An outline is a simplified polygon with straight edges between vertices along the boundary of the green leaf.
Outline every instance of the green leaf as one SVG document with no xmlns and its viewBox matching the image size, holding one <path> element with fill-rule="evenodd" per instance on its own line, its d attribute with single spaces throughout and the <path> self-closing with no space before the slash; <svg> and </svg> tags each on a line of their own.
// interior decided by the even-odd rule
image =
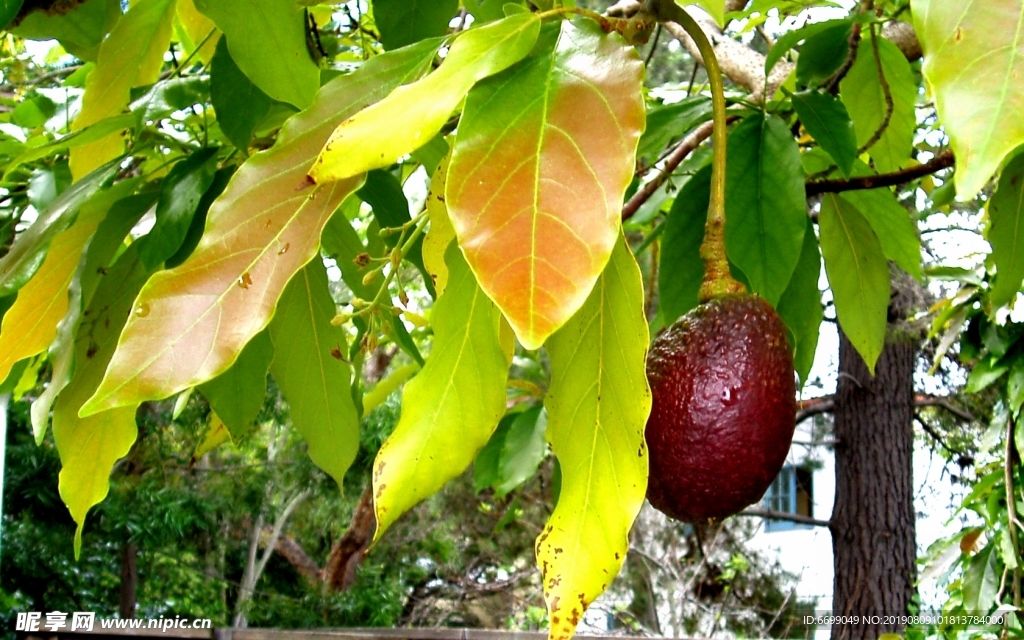
<svg viewBox="0 0 1024 640">
<path fill-rule="evenodd" d="M 999 532 L 998 543 L 998 547 L 999 555 L 1007 569 L 1011 570 L 1016 569 L 1018 565 L 1016 552 L 1008 529 L 1003 529 Z"/>
<path fill-rule="evenodd" d="M 545 438 L 547 420 L 542 407 L 538 405 L 518 414 L 510 426 L 504 439 L 499 459 L 497 479 L 493 485 L 498 498 L 503 497 L 533 476 L 544 458 L 547 450 L 547 444 Z"/>
<path fill-rule="evenodd" d="M 1008 378 L 1006 394 L 1009 408 L 1012 415 L 1016 415 L 1024 403 L 1024 357 L 1018 357 L 1014 359 Z"/>
<path fill-rule="evenodd" d="M 34 128 L 42 126 L 48 120 L 53 116 L 56 111 L 56 104 L 46 96 L 38 95 L 21 102 L 17 105 L 11 113 L 11 120 L 16 124 L 24 128 Z"/>
<path fill-rule="evenodd" d="M 1024 120 L 1020 116 L 1024 101 L 1024 85 L 1019 81 L 1024 69 L 1024 40 L 1020 36 L 1024 23 L 1024 2 L 1017 0 L 978 3 L 965 0 L 913 0 L 912 5 L 915 30 L 926 53 L 922 69 L 944 129 L 948 134 L 957 159 L 956 188 L 960 199 L 970 199 L 986 184 L 1006 156 L 1024 141 Z"/>
<path fill-rule="evenodd" d="M 898 202 L 892 191 L 888 187 L 869 190 L 855 190 L 842 193 L 838 197 L 852 205 L 867 219 L 879 240 L 885 257 L 892 261 L 909 274 L 919 280 L 923 279 L 921 263 L 921 247 L 916 225 L 907 209 Z M 871 175 L 873 173 L 858 160 L 854 165 L 853 176 Z"/>
<path fill-rule="evenodd" d="M 809 36 L 801 47 L 797 65 L 796 80 L 802 86 L 818 85 L 829 79 L 842 66 L 849 54 L 849 40 L 853 22 L 848 20 L 841 20 L 835 22 L 829 27 Z"/>
<path fill-rule="evenodd" d="M 678 4 L 683 5 L 696 4 L 705 10 L 715 21 L 719 27 L 725 27 L 725 0 L 677 0 Z"/>
<path fill-rule="evenodd" d="M 88 510 L 103 500 L 109 490 L 109 476 L 115 462 L 127 454 L 137 436 L 135 420 L 136 405 L 125 406 L 84 418 L 78 416 L 80 407 L 92 394 L 101 380 L 116 344 L 118 333 L 131 312 L 133 300 L 148 276 L 132 246 L 103 277 L 87 314 L 94 320 L 91 331 L 82 331 L 75 342 L 75 372 L 53 406 L 53 434 L 62 465 L 59 477 L 59 492 L 77 524 L 75 539 L 75 553 L 77 558 L 81 547 L 81 536 Z"/>
<path fill-rule="evenodd" d="M 990 295 L 990 300 L 993 307 L 998 308 L 1011 302 L 1019 291 L 1024 277 L 1024 153 L 1013 158 L 1002 171 L 996 191 L 989 202 L 988 209 L 990 220 L 986 235 L 992 247 L 992 257 L 997 268 L 996 277 Z"/>
<path fill-rule="evenodd" d="M 806 228 L 806 199 L 799 149 L 785 123 L 778 116 L 755 114 L 742 121 L 729 135 L 726 204 L 726 245 L 728 256 L 746 276 L 753 290 L 774 306 L 786 288 L 798 261 Z"/>
<path fill-rule="evenodd" d="M 271 341 L 269 331 L 265 330 L 256 335 L 243 349 L 236 360 L 228 370 L 215 378 L 199 386 L 198 389 L 208 401 L 212 409 L 228 429 L 232 438 L 236 442 L 251 430 L 263 404 L 267 383 L 267 374 L 274 356 L 274 346 Z"/>
<path fill-rule="evenodd" d="M 307 48 L 303 9 L 292 0 L 194 0 L 196 8 L 211 19 L 224 34 L 231 57 L 244 74 L 264 92 L 273 99 L 289 103 L 301 109 L 308 107 L 320 86 L 320 73 Z"/>
<path fill-rule="evenodd" d="M 998 380 L 1002 375 L 1008 371 L 1009 365 L 1002 362 L 999 358 L 991 356 L 980 360 L 973 366 L 970 372 L 965 389 L 969 393 L 976 393 L 986 388 Z"/>
<path fill-rule="evenodd" d="M 463 3 L 469 13 L 473 15 L 476 20 L 481 23 L 492 22 L 504 18 L 505 16 L 503 9 L 506 0 L 464 0 Z"/>
<path fill-rule="evenodd" d="M 65 191 L 42 212 L 26 231 L 19 234 L 7 254 L 0 258 L 0 297 L 4 297 L 17 291 L 37 270 L 45 257 L 51 242 L 56 234 L 65 229 L 73 222 L 81 206 L 99 190 L 114 176 L 118 168 L 117 163 L 110 163 L 80 180 Z"/>
<path fill-rule="evenodd" d="M 326 182 L 346 178 L 372 169 L 388 167 L 400 158 L 426 143 L 438 133 L 475 83 L 514 64 L 527 55 L 536 41 L 541 21 L 531 12 L 510 17 L 497 22 L 463 32 L 456 39 L 440 67 L 423 79 L 397 89 L 385 99 L 342 122 L 333 133 L 309 173 L 315 182 Z"/>
<path fill-rule="evenodd" d="M 671 325 L 677 319 L 698 305 L 698 293 L 704 274 L 704 267 L 699 251 L 704 235 L 710 191 L 711 166 L 706 166 L 688 180 L 678 192 L 668 215 L 660 252 L 659 285 L 659 303 L 662 317 L 666 325 Z"/>
<path fill-rule="evenodd" d="M 893 172 L 905 166 L 913 150 L 913 137 L 916 126 L 915 106 L 917 93 L 917 85 L 909 63 L 897 46 L 885 38 L 877 38 L 879 56 L 876 60 L 871 38 L 865 38 L 859 45 L 856 60 L 840 84 L 841 96 L 853 120 L 859 146 L 865 145 L 878 131 L 887 113 L 887 106 L 878 68 L 880 59 L 882 73 L 889 86 L 893 104 L 893 111 L 887 126 L 876 143 L 867 150 L 880 173 Z"/>
<path fill-rule="evenodd" d="M 766 56 L 765 65 L 765 72 L 767 76 L 777 63 L 784 56 L 801 42 L 827 30 L 833 29 L 848 21 L 827 21 L 809 24 L 801 28 L 786 32 L 778 38 Z"/>
<path fill-rule="evenodd" d="M 354 459 L 359 447 L 359 417 L 351 395 L 352 370 L 345 358 L 347 353 L 345 330 L 330 324 L 337 310 L 328 287 L 328 280 L 322 260 L 315 259 L 297 275 L 283 293 L 269 331 L 274 353 L 271 372 L 289 406 L 292 424 L 307 442 L 309 457 L 341 486 L 346 471 Z"/>
<path fill-rule="evenodd" d="M 449 21 L 458 14 L 459 0 L 374 0 L 373 6 L 375 23 L 380 33 L 381 44 L 388 50 L 396 49 L 429 37 L 443 36 L 448 32 Z"/>
<path fill-rule="evenodd" d="M 157 192 L 146 192 L 141 194 L 120 199 L 112 205 L 90 240 L 85 252 L 85 259 L 78 262 L 77 270 L 72 279 L 68 297 L 68 311 L 57 326 L 57 332 L 47 357 L 53 367 L 50 382 L 31 406 L 31 419 L 36 442 L 41 445 L 50 417 L 50 410 L 55 400 L 71 378 L 75 364 L 75 353 L 74 344 L 81 326 L 80 322 L 86 309 L 90 306 L 98 286 L 120 250 L 124 249 L 124 240 L 141 217 L 155 204 Z M 122 181 L 109 192 L 130 191 L 130 181 Z M 107 198 L 89 201 L 88 207 L 107 205 Z"/>
<path fill-rule="evenodd" d="M 431 180 L 430 188 L 425 206 L 430 225 L 422 244 L 422 253 L 424 266 L 437 294 L 441 294 L 447 285 L 448 273 L 445 257 L 449 245 L 455 238 L 455 231 L 449 216 L 444 195 L 450 156 L 446 155 L 441 161 Z"/>
<path fill-rule="evenodd" d="M 635 171 L 634 152 L 643 128 L 642 61 L 617 33 L 606 34 L 590 20 L 566 21 L 546 25 L 529 57 L 505 72 L 478 84 L 468 96 L 456 139 L 446 187 L 446 202 L 460 245 L 483 290 L 499 306 L 525 349 L 536 349 L 583 304 L 607 262 L 620 233 L 623 197 Z"/>
<path fill-rule="evenodd" d="M 119 0 L 88 0 L 67 13 L 56 15 L 50 15 L 44 11 L 35 11 L 27 15 L 11 33 L 24 38 L 34 40 L 46 40 L 57 39 L 67 52 L 85 61 L 95 61 L 104 36 L 110 32 L 121 16 L 121 4 Z"/>
<path fill-rule="evenodd" d="M 646 128 L 640 139 L 637 156 L 651 166 L 665 150 L 672 141 L 685 135 L 690 129 L 711 119 L 711 100 L 703 96 L 695 96 L 670 105 L 660 105 L 648 110 L 646 120 Z"/>
<path fill-rule="evenodd" d="M 20 10 L 24 1 L 25 0 L 0 0 L 0 29 L 6 29 L 10 22 L 16 17 Z"/>
<path fill-rule="evenodd" d="M 205 102 L 210 94 L 210 78 L 205 75 L 194 75 L 185 77 L 172 77 L 154 84 L 132 101 L 129 107 L 135 117 L 136 130 L 140 130 L 148 123 L 155 122 L 173 113 Z M 133 96 L 137 93 L 133 91 Z"/>
<path fill-rule="evenodd" d="M 839 99 L 829 94 L 816 91 L 808 91 L 792 95 L 793 106 L 806 130 L 833 159 L 844 175 L 849 176 L 852 166 L 857 154 L 857 145 L 854 127 L 846 108 Z"/>
<path fill-rule="evenodd" d="M 186 260 L 198 246 L 205 229 L 208 210 L 225 189 L 238 167 L 234 165 L 230 165 L 215 172 L 212 182 L 200 199 L 185 236 L 176 252 L 170 257 L 166 259 L 164 266 L 169 269 L 177 266 Z"/>
<path fill-rule="evenodd" d="M 255 128 L 266 118 L 273 100 L 251 81 L 236 65 L 229 52 L 226 38 L 221 37 L 217 44 L 215 53 L 211 62 L 210 97 L 221 129 L 235 147 L 247 153 Z"/>
<path fill-rule="evenodd" d="M 424 73 L 438 45 L 430 42 L 374 57 L 351 74 L 334 79 L 322 88 L 310 109 L 287 120 L 273 149 L 251 156 L 235 174 L 209 212 L 206 231 L 198 247 L 181 266 L 155 274 L 138 299 L 138 311 L 126 326 L 108 376 L 94 401 L 84 409 L 88 412 L 172 395 L 213 378 L 227 369 L 246 343 L 268 324 L 279 296 L 291 277 L 318 253 L 320 234 L 329 217 L 361 181 L 356 179 L 322 187 L 307 188 L 306 171 L 332 129 L 340 121 L 382 97 L 398 85 Z"/>
<path fill-rule="evenodd" d="M 519 413 L 511 413 L 504 416 L 501 420 L 485 446 L 478 453 L 474 462 L 474 490 L 478 493 L 494 486 L 499 480 L 499 467 L 502 451 L 504 447 L 505 439 L 513 422 L 517 419 Z"/>
<path fill-rule="evenodd" d="M 437 299 L 432 312 L 432 323 L 435 333 L 431 354 L 422 370 L 405 388 L 399 424 L 377 454 L 373 474 L 374 505 L 377 521 L 375 540 L 403 513 L 438 490 L 449 480 L 462 473 L 488 441 L 505 411 L 505 387 L 510 360 L 501 339 L 501 314 L 480 288 L 457 246 L 453 242 L 448 251 L 449 282 L 444 294 Z"/>
<path fill-rule="evenodd" d="M 76 131 L 103 120 L 120 114 L 129 102 L 131 88 L 156 82 L 170 41 L 175 5 L 174 0 L 138 0 L 118 22 L 108 37 L 101 43 L 96 66 L 87 78 L 80 112 L 71 127 Z M 77 180 L 102 164 L 124 153 L 124 138 L 115 132 L 98 141 L 72 149 L 70 160 L 72 172 Z"/>
<path fill-rule="evenodd" d="M 794 365 L 802 384 L 806 384 L 809 373 L 812 367 L 819 336 L 820 325 L 823 319 L 823 310 L 818 283 L 821 270 L 821 257 L 812 222 L 808 216 L 807 225 L 799 260 L 792 279 L 779 301 L 777 310 L 795 339 L 791 341 L 794 347 Z"/>
<path fill-rule="evenodd" d="M 156 221 L 152 230 L 139 244 L 139 256 L 148 270 L 152 271 L 177 252 L 186 236 L 203 195 L 212 184 L 217 166 L 217 147 L 209 147 L 192 153 L 174 166 L 163 180 L 155 213 Z"/>
<path fill-rule="evenodd" d="M 52 142 L 25 149 L 6 166 L 4 172 L 4 180 L 8 180 L 12 172 L 22 165 L 55 155 L 66 150 L 89 144 L 105 138 L 110 134 L 131 127 L 135 121 L 132 115 L 126 114 L 104 119 L 94 124 L 64 136 Z"/>
<path fill-rule="evenodd" d="M 550 390 L 544 402 L 548 416 L 547 436 L 562 468 L 561 486 L 556 507 L 536 542 L 536 553 L 549 614 L 551 640 L 569 640 L 588 605 L 607 589 L 623 564 L 628 548 L 628 533 L 644 501 L 649 467 L 643 430 L 650 411 L 651 398 L 645 372 L 648 333 L 640 271 L 624 240 L 619 241 L 605 270 L 582 308 L 546 343 L 552 369 Z"/>
<path fill-rule="evenodd" d="M 995 550 L 992 545 L 988 545 L 972 557 L 962 579 L 963 606 L 966 611 L 975 612 L 982 614 L 989 612 L 995 602 L 999 588 L 1000 577 L 997 572 L 995 564 Z"/>
<path fill-rule="evenodd" d="M 854 206 L 834 194 L 824 194 L 819 217 L 820 240 L 826 271 L 833 294 L 839 324 L 873 375 L 876 361 L 884 346 L 888 305 L 890 296 L 889 269 L 878 238 L 868 222 Z"/>
<path fill-rule="evenodd" d="M 42 210 L 49 206 L 57 197 L 61 193 L 66 190 L 72 181 L 69 166 L 61 161 L 51 168 L 42 168 L 34 170 L 28 181 L 27 194 L 30 204 L 38 210 Z"/>
</svg>

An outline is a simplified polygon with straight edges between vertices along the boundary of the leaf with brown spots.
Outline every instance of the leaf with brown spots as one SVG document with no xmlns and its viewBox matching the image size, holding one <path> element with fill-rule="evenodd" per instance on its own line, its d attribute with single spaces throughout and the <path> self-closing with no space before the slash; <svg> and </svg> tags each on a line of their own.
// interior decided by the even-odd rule
<svg viewBox="0 0 1024 640">
<path fill-rule="evenodd" d="M 588 605 L 602 593 L 609 581 L 620 570 L 628 545 L 628 532 L 643 503 L 649 467 L 643 433 L 652 402 L 644 368 L 649 334 L 643 311 L 643 291 L 639 268 L 621 236 L 608 264 L 581 310 L 547 342 L 552 372 L 550 391 L 544 403 L 548 413 L 548 438 L 561 466 L 562 480 L 557 506 L 535 545 L 550 617 L 552 640 L 569 640 Z"/>
<path fill-rule="evenodd" d="M 636 53 L 616 34 L 605 34 L 591 22 L 563 22 L 545 26 L 532 53 L 517 65 L 477 85 L 469 95 L 457 135 L 446 188 L 447 202 L 459 243 L 484 292 L 500 307 L 524 347 L 537 349 L 582 306 L 606 264 L 618 237 L 623 195 L 632 178 L 637 143 L 644 126 L 644 105 L 641 91 L 643 67 Z"/>
<path fill-rule="evenodd" d="M 337 123 L 384 97 L 395 87 L 421 75 L 427 69 L 439 43 L 435 40 L 375 57 L 354 73 L 336 79 L 322 88 L 311 107 L 286 122 L 273 148 L 248 159 L 209 210 L 206 233 L 191 256 L 181 265 L 153 276 L 140 294 L 102 384 L 83 409 L 84 414 L 169 396 L 215 377 L 229 368 L 247 342 L 269 324 L 279 296 L 293 276 L 318 253 L 321 230 L 342 201 L 361 184 L 361 176 L 317 187 L 306 183 L 306 172 Z"/>
</svg>

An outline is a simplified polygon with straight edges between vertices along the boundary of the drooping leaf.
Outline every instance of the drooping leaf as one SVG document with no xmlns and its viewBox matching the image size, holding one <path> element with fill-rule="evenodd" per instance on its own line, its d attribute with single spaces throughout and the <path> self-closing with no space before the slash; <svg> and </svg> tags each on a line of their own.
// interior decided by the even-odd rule
<svg viewBox="0 0 1024 640">
<path fill-rule="evenodd" d="M 962 590 L 964 610 L 983 614 L 988 613 L 995 602 L 999 589 L 1000 577 L 995 565 L 996 556 L 995 549 L 992 545 L 988 545 L 972 557 L 962 578 Z"/>
<path fill-rule="evenodd" d="M 497 498 L 501 498 L 519 486 L 535 474 L 546 453 L 547 447 L 545 436 L 547 424 L 547 419 L 542 407 L 538 405 L 518 414 L 510 426 L 503 442 L 498 463 L 498 475 L 494 486 Z"/>
<path fill-rule="evenodd" d="M 4 180 L 20 166 L 38 160 L 56 155 L 61 152 L 102 140 L 110 134 L 133 126 L 135 120 L 132 115 L 124 114 L 105 119 L 87 127 L 64 136 L 52 142 L 33 147 L 26 148 L 6 165 L 4 172 Z"/>
<path fill-rule="evenodd" d="M 890 90 L 893 106 L 891 117 L 880 138 L 867 151 L 874 161 L 878 172 L 885 173 L 895 171 L 905 166 L 913 151 L 913 137 L 916 126 L 915 106 L 917 87 L 910 64 L 896 45 L 884 38 L 877 38 L 878 54 L 876 58 L 871 38 L 865 38 L 859 45 L 855 61 L 840 84 L 841 95 L 855 126 L 858 145 L 864 145 L 873 138 L 883 122 L 887 112 L 887 105 L 880 77 L 879 65 Z"/>
<path fill-rule="evenodd" d="M 455 231 L 450 219 L 445 201 L 445 189 L 448 167 L 450 163 L 450 155 L 446 155 L 433 175 L 425 207 L 429 218 L 430 226 L 422 244 L 422 252 L 424 267 L 432 280 L 437 295 L 441 295 L 447 285 L 448 271 L 445 261 L 445 255 L 448 247 L 455 238 Z"/>
<path fill-rule="evenodd" d="M 131 230 L 144 213 L 154 205 L 157 195 L 154 191 L 124 198 L 112 205 L 90 241 L 86 250 L 84 259 L 80 260 L 69 289 L 68 302 L 68 312 L 58 324 L 56 336 L 50 347 L 48 357 L 51 363 L 52 371 L 50 382 L 31 405 L 31 420 L 36 443 L 41 445 L 50 419 L 50 410 L 57 397 L 70 380 L 75 364 L 75 354 L 74 343 L 77 338 L 83 314 L 91 303 L 96 290 Z M 109 191 L 127 191 L 131 188 L 130 181 L 123 181 Z M 91 205 L 100 203 L 98 197 Z M 107 204 L 104 197 L 102 204 Z"/>
<path fill-rule="evenodd" d="M 745 274 L 753 290 L 774 306 L 788 284 L 799 258 L 806 227 L 806 200 L 800 156 L 795 140 L 782 120 L 774 115 L 755 114 L 742 121 L 729 135 L 726 198 L 726 247 L 729 259 Z"/>
<path fill-rule="evenodd" d="M 56 402 L 53 411 L 53 434 L 62 465 L 59 477 L 60 495 L 77 524 L 75 539 L 76 558 L 81 548 L 81 535 L 88 509 L 103 500 L 109 489 L 109 476 L 115 462 L 128 453 L 137 436 L 135 420 L 136 405 L 125 406 L 84 418 L 78 418 L 79 409 L 99 384 L 115 347 L 119 330 L 132 311 L 132 301 L 147 277 L 134 249 L 130 247 L 103 277 L 90 306 L 91 316 L 95 320 L 88 331 L 81 331 L 75 342 L 75 372 Z"/>
<path fill-rule="evenodd" d="M 893 192 L 888 187 L 868 190 L 855 190 L 842 193 L 839 197 L 853 205 L 869 222 L 881 244 L 885 257 L 893 261 L 906 272 L 920 281 L 923 277 L 921 267 L 921 247 L 915 222 L 911 219 L 911 212 L 898 202 Z M 873 174 L 862 162 L 857 161 L 854 165 L 852 172 L 854 176 Z"/>
<path fill-rule="evenodd" d="M 833 159 L 844 175 L 849 176 L 854 161 L 856 157 L 857 143 L 853 124 L 845 107 L 839 99 L 829 94 L 816 91 L 808 91 L 792 95 L 793 106 L 806 130 Z"/>
<path fill-rule="evenodd" d="M 667 218 L 661 246 L 658 277 L 660 313 L 666 325 L 670 325 L 678 318 L 698 305 L 698 293 L 704 274 L 704 264 L 698 253 L 703 240 L 710 194 L 711 167 L 707 166 L 690 178 L 677 194 Z"/>
<path fill-rule="evenodd" d="M 438 43 L 430 42 L 375 57 L 351 75 L 339 77 L 323 87 L 309 110 L 290 119 L 282 129 L 275 147 L 250 158 L 234 176 L 209 212 L 207 230 L 197 248 L 183 264 L 155 275 L 138 299 L 139 313 L 133 315 L 125 329 L 108 375 L 87 412 L 136 403 L 145 399 L 166 397 L 216 377 L 230 366 L 244 345 L 268 324 L 281 291 L 294 274 L 317 254 L 320 233 L 332 212 L 360 184 L 358 179 L 306 189 L 305 171 L 337 123 L 387 94 L 396 86 L 420 75 L 429 63 Z"/>
<path fill-rule="evenodd" d="M 228 442 L 233 442 L 234 438 L 231 432 L 215 412 L 210 415 L 210 421 L 208 426 L 200 443 L 193 452 L 191 460 L 193 464 L 201 458 L 207 453 Z"/>
<path fill-rule="evenodd" d="M 445 293 L 437 299 L 432 312 L 432 323 L 435 333 L 431 354 L 421 372 L 405 386 L 400 420 L 394 431 L 378 452 L 374 465 L 373 479 L 374 505 L 377 522 L 375 541 L 404 512 L 442 487 L 447 481 L 463 472 L 487 442 L 505 411 L 505 387 L 510 360 L 501 341 L 501 314 L 481 290 L 457 246 L 453 242 L 447 253 L 449 280 Z"/>
<path fill-rule="evenodd" d="M 274 356 L 274 348 L 268 331 L 261 331 L 243 348 L 234 364 L 222 374 L 198 387 L 214 411 L 236 441 L 250 431 L 262 407 L 266 392 L 267 374 Z"/>
<path fill-rule="evenodd" d="M 113 188 L 95 195 L 83 205 L 77 218 L 71 226 L 55 236 L 40 268 L 20 290 L 14 303 L 4 315 L 0 329 L 0 380 L 6 378 L 14 364 L 20 360 L 44 352 L 56 336 L 58 324 L 69 310 L 69 288 L 83 251 L 107 213 L 107 208 L 125 194 L 125 187 L 131 188 L 133 183 L 123 183 Z"/>
<path fill-rule="evenodd" d="M 552 372 L 550 389 L 545 401 L 548 418 L 547 437 L 561 466 L 561 484 L 557 505 L 535 544 L 549 616 L 551 640 L 566 640 L 572 636 L 588 605 L 608 587 L 624 563 L 628 545 L 628 532 L 643 503 L 647 485 L 648 461 L 643 432 L 652 402 L 644 368 L 649 335 L 643 311 L 643 290 L 639 268 L 624 241 L 619 239 L 607 267 L 580 311 L 550 339 L 547 346 Z"/>
<path fill-rule="evenodd" d="M 812 222 L 808 216 L 807 227 L 799 260 L 793 276 L 787 288 L 781 297 L 777 306 L 777 310 L 794 338 L 794 366 L 802 383 L 806 384 L 809 373 L 813 363 L 819 336 L 819 329 L 824 315 L 818 283 L 821 269 L 821 257 Z"/>
<path fill-rule="evenodd" d="M 593 23 L 564 21 L 544 28 L 537 46 L 527 59 L 505 72 L 478 85 L 468 97 L 456 140 L 446 188 L 446 203 L 462 249 L 483 290 L 501 308 L 523 346 L 535 350 L 583 304 L 604 267 L 618 237 L 623 196 L 632 176 L 635 150 L 645 119 L 641 94 L 642 65 L 635 52 L 616 34 L 604 34 Z"/>
<path fill-rule="evenodd" d="M 163 181 L 155 212 L 156 222 L 151 232 L 139 244 L 139 256 L 148 270 L 152 271 L 177 252 L 185 238 L 202 197 L 212 183 L 217 166 L 217 147 L 209 147 L 192 153 L 173 167 Z"/>
<path fill-rule="evenodd" d="M 83 203 L 90 199 L 105 183 L 113 177 L 117 169 L 116 164 L 111 163 L 95 171 L 70 187 L 37 217 L 30 227 L 19 235 L 6 255 L 0 258 L 0 297 L 5 297 L 17 291 L 36 271 L 43 261 L 55 235 L 67 228 L 73 221 Z"/>
<path fill-rule="evenodd" d="M 121 3 L 117 0 L 89 0 L 66 13 L 52 16 L 41 10 L 29 13 L 12 33 L 21 37 L 34 40 L 48 40 L 57 39 L 67 52 L 85 61 L 95 61 L 104 36 L 110 32 L 121 16 Z"/>
<path fill-rule="evenodd" d="M 890 289 L 888 265 L 879 240 L 868 222 L 853 205 L 833 194 L 826 194 L 822 201 L 819 223 L 821 246 L 826 271 L 833 294 L 839 324 L 872 373 L 884 345 Z"/>
<path fill-rule="evenodd" d="M 376 26 L 380 32 L 381 42 L 387 50 L 396 49 L 429 37 L 444 36 L 447 32 L 450 20 L 458 14 L 459 0 L 375 0 L 373 7 Z"/>
<path fill-rule="evenodd" d="M 289 103 L 301 109 L 308 107 L 320 86 L 319 69 L 311 57 L 306 44 L 304 15 L 301 7 L 291 0 L 195 0 L 196 8 L 211 19 L 224 34 L 232 58 L 239 68 L 265 93 L 273 99 Z"/>
<path fill-rule="evenodd" d="M 529 52 L 536 40 L 541 21 L 533 14 L 527 13 L 510 17 L 495 23 L 463 32 L 454 42 L 440 67 L 421 80 L 397 89 L 385 99 L 342 122 L 331 135 L 309 173 L 314 182 L 325 182 L 342 179 L 373 169 L 388 167 L 401 157 L 433 139 L 475 83 L 516 63 Z"/>
<path fill-rule="evenodd" d="M 88 76 L 80 113 L 71 126 L 76 131 L 102 120 L 119 114 L 128 103 L 132 87 L 150 84 L 156 81 L 170 41 L 171 26 L 176 0 L 140 0 L 131 6 L 100 46 L 96 67 Z M 101 165 L 123 153 L 125 141 L 115 132 L 98 141 L 72 149 L 70 162 L 73 175 L 78 179 Z"/>
<path fill-rule="evenodd" d="M 957 170 L 954 178 L 959 198 L 970 199 L 986 184 L 1008 153 L 1024 142 L 1024 120 L 1019 115 L 1024 107 L 1024 85 L 1019 81 L 1024 69 L 1024 39 L 1019 37 L 1024 21 L 1024 0 L 976 3 L 965 0 L 913 0 L 912 6 L 915 29 L 926 55 L 922 69 L 941 121 L 957 157 Z"/>
<path fill-rule="evenodd" d="M 198 245 L 205 230 L 207 214 L 211 206 L 226 188 L 228 183 L 238 167 L 234 165 L 229 165 L 215 172 L 211 184 L 203 194 L 200 200 L 184 238 L 176 252 L 165 261 L 165 268 L 171 268 L 176 267 L 187 259 Z"/>
<path fill-rule="evenodd" d="M 990 294 L 991 305 L 997 308 L 1009 303 L 1020 289 L 1024 274 L 1024 153 L 1011 160 L 1003 170 L 995 193 L 990 200 L 988 209 L 990 220 L 987 237 L 992 247 L 992 256 L 997 268 L 997 275 Z"/>
<path fill-rule="evenodd" d="M 809 36 L 801 47 L 797 65 L 796 79 L 798 83 L 804 86 L 819 85 L 826 81 L 842 66 L 849 54 L 849 39 L 853 23 L 847 19 L 833 22 L 831 26 Z"/>
<path fill-rule="evenodd" d="M 282 394 L 289 403 L 292 424 L 307 442 L 309 457 L 341 486 L 345 473 L 359 449 L 359 417 L 351 395 L 352 371 L 345 358 L 348 351 L 344 329 L 330 324 L 337 310 L 328 288 L 327 274 L 322 261 L 314 260 L 296 275 L 283 294 L 269 330 L 275 353 L 271 370 Z"/>
<path fill-rule="evenodd" d="M 226 38 L 221 38 L 217 45 L 211 64 L 210 96 L 213 107 L 216 112 L 221 129 L 236 148 L 247 152 L 254 131 L 267 115 L 273 100 L 251 81 L 237 66 L 229 53 Z"/>
</svg>

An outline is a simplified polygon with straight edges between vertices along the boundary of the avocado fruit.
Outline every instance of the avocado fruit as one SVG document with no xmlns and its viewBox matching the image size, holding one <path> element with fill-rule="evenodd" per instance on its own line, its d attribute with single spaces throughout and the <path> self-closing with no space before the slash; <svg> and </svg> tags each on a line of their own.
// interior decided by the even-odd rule
<svg viewBox="0 0 1024 640">
<path fill-rule="evenodd" d="M 759 296 L 744 293 L 715 298 L 691 311 L 656 338 L 648 355 L 647 374 L 652 393 L 652 410 L 645 429 L 650 458 L 650 472 L 647 496 L 652 505 L 672 518 L 692 523 L 727 517 L 760 500 L 780 470 L 789 452 L 795 426 L 796 394 L 793 361 L 786 326 L 770 304 Z"/>
</svg>

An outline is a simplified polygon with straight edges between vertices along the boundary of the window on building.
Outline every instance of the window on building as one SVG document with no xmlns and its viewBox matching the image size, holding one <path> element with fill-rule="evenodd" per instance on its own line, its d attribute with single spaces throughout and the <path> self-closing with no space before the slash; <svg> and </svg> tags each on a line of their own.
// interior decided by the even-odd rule
<svg viewBox="0 0 1024 640">
<path fill-rule="evenodd" d="M 809 467 L 803 466 L 786 465 L 775 479 L 764 497 L 762 505 L 765 509 L 779 512 L 813 517 L 813 472 Z M 782 531 L 803 528 L 810 528 L 810 525 L 784 520 L 767 518 L 765 527 L 766 531 Z"/>
</svg>

